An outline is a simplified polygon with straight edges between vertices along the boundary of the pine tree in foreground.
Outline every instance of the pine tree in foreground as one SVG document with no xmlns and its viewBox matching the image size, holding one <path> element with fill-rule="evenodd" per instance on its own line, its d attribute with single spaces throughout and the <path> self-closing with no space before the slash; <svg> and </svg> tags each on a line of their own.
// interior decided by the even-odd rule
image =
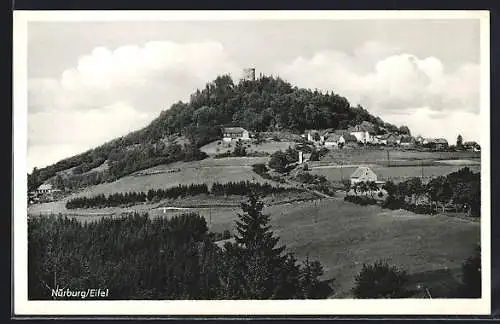
<svg viewBox="0 0 500 324">
<path fill-rule="evenodd" d="M 243 213 L 239 214 L 236 223 L 237 233 L 235 237 L 236 244 L 233 245 L 233 250 L 238 249 L 239 253 L 231 253 L 239 258 L 240 275 L 233 280 L 241 283 L 237 298 L 256 299 L 282 299 L 305 298 L 326 298 L 332 291 L 328 284 L 322 282 L 318 279 L 323 273 L 322 266 L 318 261 L 308 262 L 302 267 L 291 253 L 285 251 L 286 247 L 279 244 L 279 237 L 274 236 L 270 223 L 270 216 L 262 212 L 264 205 L 256 194 L 250 193 L 248 202 L 241 204 Z"/>
</svg>

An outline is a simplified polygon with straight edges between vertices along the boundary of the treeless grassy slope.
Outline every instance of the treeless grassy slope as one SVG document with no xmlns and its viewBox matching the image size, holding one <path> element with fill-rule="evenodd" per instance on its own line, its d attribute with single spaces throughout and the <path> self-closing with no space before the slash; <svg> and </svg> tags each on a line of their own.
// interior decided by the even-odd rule
<svg viewBox="0 0 500 324">
<path fill-rule="evenodd" d="M 426 271 L 430 274 L 439 271 L 459 268 L 464 259 L 472 255 L 474 247 L 480 240 L 480 231 L 479 224 L 445 216 L 436 216 L 418 215 L 405 211 L 388 211 L 375 206 L 361 206 L 337 200 L 324 200 L 317 203 L 307 202 L 293 205 L 268 208 L 267 212 L 272 215 L 273 227 L 284 243 L 301 259 L 307 256 L 321 261 L 325 269 L 325 278 L 335 277 L 336 281 L 336 297 L 349 297 L 355 275 L 359 273 L 363 263 L 371 263 L 385 258 L 389 263 L 403 267 L 411 274 L 417 274 Z M 422 276 L 422 280 L 432 287 L 432 283 L 428 276 Z"/>
</svg>

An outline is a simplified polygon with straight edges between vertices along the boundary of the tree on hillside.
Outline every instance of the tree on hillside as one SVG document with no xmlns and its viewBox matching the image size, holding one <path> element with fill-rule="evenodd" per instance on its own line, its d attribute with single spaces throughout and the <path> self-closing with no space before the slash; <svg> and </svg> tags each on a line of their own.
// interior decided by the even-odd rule
<svg viewBox="0 0 500 324">
<path fill-rule="evenodd" d="M 379 190 L 378 186 L 374 181 L 370 181 L 368 184 L 368 188 L 370 192 L 371 198 L 373 198 L 374 191 L 375 192 Z"/>
<path fill-rule="evenodd" d="M 262 210 L 264 206 L 255 194 L 251 194 L 248 201 L 241 204 L 243 214 L 238 214 L 238 218 L 236 230 L 235 241 L 243 250 L 242 258 L 244 259 L 246 267 L 240 270 L 245 273 L 246 283 L 244 290 L 244 296 L 251 299 L 256 298 L 262 298 L 266 299 L 272 296 L 274 286 L 273 282 L 278 273 L 279 266 L 286 260 L 284 254 L 285 246 L 278 246 L 279 238 L 275 237 L 273 233 L 270 229 L 270 220 L 269 215 L 263 214 Z"/>
<path fill-rule="evenodd" d="M 233 156 L 239 157 L 246 156 L 247 152 L 246 153 L 246 148 L 244 147 L 242 142 L 241 141 L 237 141 L 233 152 Z"/>
<path fill-rule="evenodd" d="M 463 140 L 462 135 L 459 134 L 456 141 L 456 145 L 457 149 L 462 149 L 463 147 Z"/>
<path fill-rule="evenodd" d="M 341 183 L 343 183 L 345 192 L 347 193 L 345 194 L 349 194 L 350 190 L 352 189 L 351 182 L 350 180 L 345 180 Z"/>
<path fill-rule="evenodd" d="M 411 135 L 410 129 L 405 125 L 404 125 L 400 127 L 399 128 L 398 130 L 401 135 Z"/>
<path fill-rule="evenodd" d="M 239 214 L 236 224 L 235 244 L 226 244 L 226 252 L 223 261 L 226 266 L 226 276 L 221 278 L 222 284 L 229 289 L 223 295 L 239 299 L 285 299 L 308 298 L 325 298 L 330 295 L 332 291 L 329 285 L 319 279 L 323 274 L 323 268 L 318 261 L 308 261 L 301 266 L 292 254 L 285 252 L 285 246 L 279 244 L 279 238 L 274 235 L 270 225 L 270 216 L 262 212 L 264 206 L 256 194 L 250 194 L 247 202 L 241 204 L 243 213 Z"/>
<path fill-rule="evenodd" d="M 462 265 L 462 282 L 459 293 L 461 297 L 468 298 L 481 298 L 481 256 L 480 247 L 477 247 L 473 256 L 469 257 Z"/>
<path fill-rule="evenodd" d="M 404 286 L 408 281 L 408 276 L 405 270 L 400 269 L 395 266 L 389 266 L 387 262 L 378 261 L 373 264 L 363 264 L 362 270 L 355 278 L 355 286 L 353 291 L 356 298 L 402 298 L 408 296 L 408 291 L 404 290 Z"/>
<path fill-rule="evenodd" d="M 278 151 L 272 154 L 269 163 L 269 167 L 274 170 L 281 173 L 285 173 L 287 171 L 287 167 L 295 158 L 295 154 L 287 150 L 286 152 Z M 298 153 L 296 157 L 297 159 L 295 162 L 298 161 L 298 155 Z"/>
<path fill-rule="evenodd" d="M 331 294 L 332 290 L 330 286 L 324 282 L 319 279 L 324 273 L 323 267 L 319 261 L 310 261 L 308 255 L 301 265 L 303 265 L 300 271 L 300 286 L 302 298 L 309 299 L 320 299 L 327 298 Z"/>
<path fill-rule="evenodd" d="M 313 149 L 310 156 L 309 160 L 312 161 L 318 161 L 320 160 L 320 156 L 319 152 L 315 149 Z"/>
<path fill-rule="evenodd" d="M 365 197 L 369 189 L 367 182 L 364 182 L 364 181 L 357 184 L 359 185 L 358 188 L 360 192 L 365 194 Z"/>
</svg>

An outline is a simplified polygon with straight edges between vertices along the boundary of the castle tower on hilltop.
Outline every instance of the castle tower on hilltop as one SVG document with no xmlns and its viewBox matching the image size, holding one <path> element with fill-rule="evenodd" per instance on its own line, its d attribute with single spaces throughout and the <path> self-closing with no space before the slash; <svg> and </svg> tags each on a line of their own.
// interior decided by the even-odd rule
<svg viewBox="0 0 500 324">
<path fill-rule="evenodd" d="M 255 81 L 255 68 L 247 68 L 243 69 L 243 78 L 244 80 Z"/>
</svg>

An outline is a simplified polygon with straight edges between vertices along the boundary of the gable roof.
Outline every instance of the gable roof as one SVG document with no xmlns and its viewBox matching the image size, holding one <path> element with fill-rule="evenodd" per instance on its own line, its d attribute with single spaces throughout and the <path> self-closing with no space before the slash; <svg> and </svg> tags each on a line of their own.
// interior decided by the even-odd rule
<svg viewBox="0 0 500 324">
<path fill-rule="evenodd" d="M 362 122 L 362 123 L 348 129 L 351 132 L 365 132 L 374 133 L 375 129 L 375 127 L 372 123 L 365 121 Z"/>
<path fill-rule="evenodd" d="M 411 136 L 405 135 L 407 136 L 402 136 L 401 139 L 401 143 L 411 143 L 415 141 L 415 139 Z"/>
<path fill-rule="evenodd" d="M 358 141 L 356 137 L 353 135 L 349 133 L 348 133 L 341 135 L 343 136 L 345 141 L 347 142 L 349 141 L 353 142 L 357 142 Z"/>
<path fill-rule="evenodd" d="M 224 133 L 235 134 L 244 133 L 242 132 L 247 131 L 244 128 L 240 127 L 227 127 L 222 129 Z"/>
<path fill-rule="evenodd" d="M 51 184 L 49 183 L 45 183 L 47 184 L 43 184 L 38 187 L 38 190 L 51 190 L 53 188 Z"/>
<path fill-rule="evenodd" d="M 375 175 L 375 173 L 368 167 L 360 166 L 352 173 L 350 177 L 353 178 L 359 178 L 363 176 L 367 173 Z"/>
<path fill-rule="evenodd" d="M 344 136 L 339 134 L 333 133 L 329 133 L 325 136 L 325 140 L 327 140 L 333 142 L 337 142 Z"/>
<path fill-rule="evenodd" d="M 392 137 L 395 139 L 397 139 L 395 135 L 391 133 L 387 133 L 385 134 L 379 135 L 379 137 L 378 138 L 382 140 L 387 140 Z"/>
<path fill-rule="evenodd" d="M 434 139 L 433 142 L 433 143 L 438 144 L 448 144 L 447 140 L 443 138 L 436 138 L 438 139 Z"/>
</svg>

